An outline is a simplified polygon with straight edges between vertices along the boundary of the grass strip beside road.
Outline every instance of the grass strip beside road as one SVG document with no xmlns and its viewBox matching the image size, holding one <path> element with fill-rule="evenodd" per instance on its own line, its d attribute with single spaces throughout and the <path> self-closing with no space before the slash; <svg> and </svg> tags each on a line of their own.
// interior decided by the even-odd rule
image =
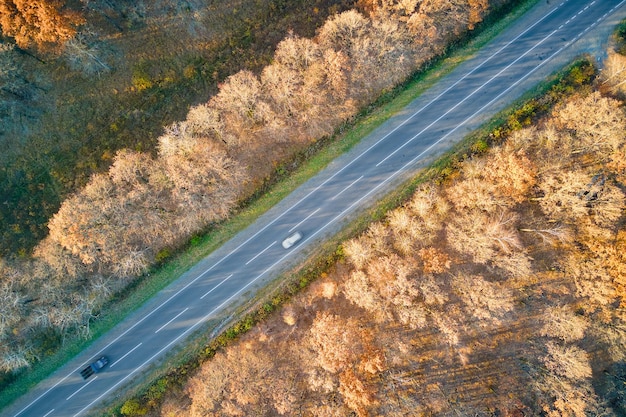
<svg viewBox="0 0 626 417">
<path fill-rule="evenodd" d="M 52 355 L 43 360 L 0 391 L 0 409 L 5 407 L 85 349 L 96 339 L 103 335 L 202 259 L 251 224 L 260 216 L 283 199 L 299 186 L 322 170 L 332 161 L 349 150 L 375 129 L 410 103 L 464 61 L 471 58 L 473 54 L 536 4 L 539 0 L 526 0 L 519 3 L 512 12 L 504 16 L 495 16 L 486 22 L 478 35 L 451 47 L 445 57 L 435 60 L 426 69 L 419 71 L 405 83 L 384 94 L 374 103 L 362 111 L 353 121 L 342 126 L 335 135 L 316 151 L 313 156 L 301 162 L 296 170 L 283 173 L 267 191 L 248 203 L 228 220 L 215 226 L 205 234 L 192 238 L 186 248 L 173 256 L 111 300 L 103 310 L 107 312 L 92 324 L 91 331 L 92 337 L 88 340 L 76 338 Z"/>
</svg>

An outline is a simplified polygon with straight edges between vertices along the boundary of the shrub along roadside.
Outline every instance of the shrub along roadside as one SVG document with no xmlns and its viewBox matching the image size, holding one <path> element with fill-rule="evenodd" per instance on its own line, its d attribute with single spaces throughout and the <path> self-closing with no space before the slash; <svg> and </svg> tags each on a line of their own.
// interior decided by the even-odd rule
<svg viewBox="0 0 626 417">
<path fill-rule="evenodd" d="M 462 161 L 484 153 L 487 149 L 502 142 L 509 134 L 533 123 L 550 112 L 556 104 L 575 92 L 588 88 L 597 75 L 591 60 L 581 58 L 527 94 L 508 109 L 497 115 L 482 128 L 472 134 L 422 172 L 392 192 L 374 207 L 363 213 L 341 232 L 321 247 L 303 265 L 275 280 L 273 285 L 257 297 L 253 304 L 243 309 L 243 318 L 222 332 L 217 338 L 207 339 L 206 335 L 202 337 L 206 342 L 197 339 L 192 347 L 181 352 L 169 363 L 178 363 L 173 369 L 161 369 L 158 378 L 138 389 L 133 397 L 110 408 L 106 415 L 142 415 L 157 408 L 166 392 L 180 392 L 188 378 L 204 361 L 208 360 L 254 326 L 276 311 L 296 294 L 330 269 L 335 263 L 343 258 L 341 242 L 362 233 L 370 223 L 383 219 L 387 212 L 404 204 L 420 185 L 429 181 L 443 182 L 456 171 Z M 141 414 L 133 414 L 130 410 L 139 410 Z"/>
</svg>

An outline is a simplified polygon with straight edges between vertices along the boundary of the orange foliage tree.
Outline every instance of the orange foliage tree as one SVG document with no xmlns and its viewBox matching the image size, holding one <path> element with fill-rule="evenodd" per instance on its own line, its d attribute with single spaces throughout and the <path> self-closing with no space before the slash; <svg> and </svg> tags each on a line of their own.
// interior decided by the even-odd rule
<svg viewBox="0 0 626 417">
<path fill-rule="evenodd" d="M 84 23 L 84 19 L 80 13 L 66 8 L 65 1 L 61 0 L 0 0 L 0 26 L 4 35 L 14 38 L 18 46 L 25 48 L 35 45 L 40 48 L 55 44 L 61 44 L 75 36 L 77 27 Z"/>
</svg>

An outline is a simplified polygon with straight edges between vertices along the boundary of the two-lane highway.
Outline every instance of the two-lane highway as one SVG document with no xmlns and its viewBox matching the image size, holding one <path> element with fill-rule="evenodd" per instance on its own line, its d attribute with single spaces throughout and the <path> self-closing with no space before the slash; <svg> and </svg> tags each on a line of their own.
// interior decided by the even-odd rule
<svg viewBox="0 0 626 417">
<path fill-rule="evenodd" d="M 611 28 L 625 15 L 624 0 L 571 0 L 547 2 L 543 0 L 526 16 L 487 45 L 475 57 L 461 65 L 413 103 L 366 138 L 354 149 L 340 158 L 259 219 L 255 224 L 209 256 L 134 314 L 98 341 L 89 349 L 3 412 L 3 416 L 69 417 L 87 415 L 156 362 L 165 359 L 167 353 L 195 331 L 210 323 L 216 326 L 253 293 L 294 263 L 313 245 L 336 232 L 341 224 L 411 175 L 439 154 L 545 77 L 581 52 L 601 53 Z M 108 367 L 84 381 L 78 373 L 88 362 L 102 355 L 107 355 L 111 361 Z M 303 238 L 289 249 L 283 249 L 282 241 L 296 231 L 302 232 Z"/>
</svg>

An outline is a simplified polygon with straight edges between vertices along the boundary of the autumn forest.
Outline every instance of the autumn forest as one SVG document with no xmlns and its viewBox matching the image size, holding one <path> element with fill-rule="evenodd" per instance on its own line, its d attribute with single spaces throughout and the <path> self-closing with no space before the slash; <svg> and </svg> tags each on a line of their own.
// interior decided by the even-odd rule
<svg viewBox="0 0 626 417">
<path fill-rule="evenodd" d="M 120 408 L 121 415 L 188 416 L 303 415 L 307 416 L 506 415 L 584 416 L 626 414 L 626 344 L 626 232 L 624 225 L 626 182 L 626 59 L 618 35 L 601 72 L 586 64 L 584 82 L 562 93 L 542 117 L 495 132 L 446 172 L 420 184 L 413 195 L 358 236 L 341 243 L 335 264 L 254 328 L 220 350 L 156 403 L 130 399 Z M 0 258 L 0 370 L 9 381 L 73 338 L 89 338 L 91 324 L 107 311 L 109 301 L 186 245 L 190 238 L 225 220 L 274 178 L 279 167 L 323 139 L 328 140 L 347 121 L 462 39 L 492 12 L 515 3 L 502 0 L 361 1 L 330 8 L 309 37 L 290 32 L 277 43 L 268 61 L 223 77 L 210 96 L 188 103 L 190 111 L 152 136 L 152 148 L 111 146 L 106 163 L 90 166 L 85 180 L 72 182 L 46 222 L 47 232 L 26 250 Z M 59 59 L 90 23 L 89 16 L 58 1 L 39 1 L 29 8 L 18 0 L 0 0 L 0 25 L 4 36 L 0 51 L 1 98 L 14 101 L 22 117 L 40 118 L 18 107 L 43 91 L 31 92 L 30 79 L 10 70 L 12 54 L 28 53 L 48 60 Z M 152 91 L 167 82 L 135 72 L 133 94 Z M 113 71 L 111 55 L 91 53 L 101 64 L 88 57 L 82 43 L 82 60 L 103 73 Z M 21 126 L 9 132 L 16 137 L 27 132 Z M 188 6 L 200 14 L 200 5 Z M 94 9 L 98 2 L 83 2 Z"/>
<path fill-rule="evenodd" d="M 564 101 L 538 126 L 520 130 L 484 155 L 463 162 L 458 171 L 442 183 L 425 183 L 405 204 L 371 226 L 363 235 L 343 243 L 345 259 L 267 322 L 206 363 L 181 392 L 166 401 L 159 415 L 291 415 L 296 411 L 310 416 L 369 415 L 537 415 L 560 416 L 621 415 L 626 411 L 624 392 L 624 289 L 626 241 L 621 221 L 624 207 L 624 130 L 626 119 L 619 101 L 587 90 Z M 595 114 L 597 119 L 582 119 L 579 114 Z"/>
</svg>

